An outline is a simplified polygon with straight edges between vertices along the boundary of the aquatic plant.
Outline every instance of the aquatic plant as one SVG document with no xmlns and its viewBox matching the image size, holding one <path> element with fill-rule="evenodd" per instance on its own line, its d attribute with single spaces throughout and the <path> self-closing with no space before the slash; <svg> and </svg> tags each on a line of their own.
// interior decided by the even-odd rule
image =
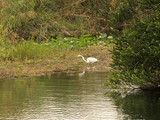
<svg viewBox="0 0 160 120">
<path fill-rule="evenodd" d="M 61 50 L 69 49 L 73 50 L 77 50 L 84 47 L 86 48 L 90 46 L 97 45 L 98 45 L 99 41 L 99 38 L 93 37 L 92 38 L 91 34 L 86 34 L 88 35 L 83 34 L 79 37 L 74 37 L 66 38 L 62 38 L 58 37 L 57 39 L 51 38 L 51 39 L 53 46 L 53 47 L 57 48 Z"/>
</svg>

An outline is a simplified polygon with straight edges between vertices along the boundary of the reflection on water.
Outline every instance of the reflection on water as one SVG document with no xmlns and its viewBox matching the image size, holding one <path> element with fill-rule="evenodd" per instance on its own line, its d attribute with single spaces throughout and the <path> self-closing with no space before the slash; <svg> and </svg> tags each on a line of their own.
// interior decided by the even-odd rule
<svg viewBox="0 0 160 120">
<path fill-rule="evenodd" d="M 154 90 L 156 91 L 141 91 L 134 93 L 128 94 L 130 95 L 125 95 L 125 97 L 122 96 L 122 94 L 116 92 L 110 93 L 110 97 L 114 99 L 113 100 L 116 106 L 125 114 L 129 115 L 131 120 L 132 118 L 133 120 L 137 119 L 154 120 L 159 120 L 160 118 L 160 91 L 158 90 Z"/>
<path fill-rule="evenodd" d="M 152 94 L 153 95 L 147 94 L 126 95 L 123 99 L 120 94 L 116 93 L 111 93 L 109 96 L 105 94 L 107 90 L 102 84 L 107 80 L 107 73 L 94 73 L 85 72 L 81 78 L 77 75 L 72 76 L 68 76 L 60 75 L 62 76 L 54 75 L 47 77 L 38 77 L 15 79 L 10 79 L 0 80 L 0 119 L 11 119 L 28 120 L 32 119 L 39 120 L 47 120 L 64 119 L 73 120 L 77 119 L 86 120 L 112 120 L 135 119 L 142 119 L 153 118 L 155 119 L 160 117 L 160 99 Z"/>
</svg>

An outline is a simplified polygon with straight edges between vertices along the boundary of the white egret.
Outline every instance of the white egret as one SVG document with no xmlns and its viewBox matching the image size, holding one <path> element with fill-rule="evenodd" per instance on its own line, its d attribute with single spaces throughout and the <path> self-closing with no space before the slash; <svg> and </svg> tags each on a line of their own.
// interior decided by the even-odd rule
<svg viewBox="0 0 160 120">
<path fill-rule="evenodd" d="M 87 63 L 91 63 L 98 62 L 98 59 L 91 57 L 87 58 L 87 59 L 86 61 L 82 55 L 78 55 L 78 57 L 82 57 L 83 60 Z"/>
</svg>

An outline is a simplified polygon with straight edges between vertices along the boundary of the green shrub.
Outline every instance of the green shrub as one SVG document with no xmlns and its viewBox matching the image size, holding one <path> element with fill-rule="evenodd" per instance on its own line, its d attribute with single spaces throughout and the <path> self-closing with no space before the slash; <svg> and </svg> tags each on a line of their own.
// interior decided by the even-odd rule
<svg viewBox="0 0 160 120">
<path fill-rule="evenodd" d="M 125 30 L 122 36 L 118 38 L 115 42 L 116 46 L 114 47 L 113 54 L 113 67 L 119 69 L 120 71 L 120 77 L 114 78 L 118 80 L 118 81 L 121 80 L 126 83 L 129 82 L 135 84 L 137 84 L 148 87 L 150 86 L 159 87 L 160 81 L 160 33 L 159 35 L 160 27 L 160 9 L 157 7 L 155 7 L 156 11 L 155 12 L 150 14 L 150 18 L 144 19 L 136 19 L 134 24 L 130 28 L 126 29 Z M 112 81 L 113 80 L 109 81 L 112 82 Z"/>
<path fill-rule="evenodd" d="M 140 0 L 118 0 L 116 1 L 115 1 L 111 4 L 114 4 L 110 6 L 110 9 L 108 13 L 109 14 L 108 17 L 110 26 L 112 29 L 112 33 L 113 31 L 116 36 L 118 31 L 122 31 L 123 29 L 124 28 L 130 26 L 131 22 L 132 24 L 132 19 L 136 17 L 136 15 L 138 12 L 137 8 L 138 4 L 138 1 Z"/>
<path fill-rule="evenodd" d="M 109 15 L 110 13 L 109 19 L 110 17 L 110 22 L 113 24 L 119 24 L 127 21 L 131 19 L 132 19 L 136 12 L 135 8 L 137 5 L 137 0 L 119 0 L 119 1 L 114 3 L 115 5 L 113 6 L 109 12 L 110 12 Z"/>
</svg>

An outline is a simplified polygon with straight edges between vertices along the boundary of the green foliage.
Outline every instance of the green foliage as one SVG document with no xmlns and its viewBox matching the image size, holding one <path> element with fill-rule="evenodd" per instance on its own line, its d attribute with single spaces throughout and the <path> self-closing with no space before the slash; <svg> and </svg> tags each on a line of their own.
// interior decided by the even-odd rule
<svg viewBox="0 0 160 120">
<path fill-rule="evenodd" d="M 23 61 L 21 60 L 35 59 L 39 58 L 39 59 L 44 57 L 47 56 L 48 52 L 52 49 L 49 50 L 48 45 L 46 48 L 45 45 L 41 44 L 37 44 L 31 41 L 27 41 L 20 44 L 16 44 L 18 45 L 14 47 L 16 48 L 10 53 L 11 57 L 10 59 L 16 61 L 14 60 L 18 60 Z"/>
<path fill-rule="evenodd" d="M 83 47 L 86 47 L 87 49 L 88 46 L 97 45 L 99 41 L 99 38 L 93 37 L 92 38 L 90 34 L 85 35 L 83 34 L 78 38 L 79 37 L 71 38 L 63 38 L 65 39 L 61 38 L 54 39 L 52 38 L 51 40 L 54 47 L 62 50 L 69 49 L 76 50 L 74 49 L 79 49 Z"/>
<path fill-rule="evenodd" d="M 152 9 L 156 12 L 152 12 L 147 16 L 151 16 L 148 18 L 142 18 L 136 19 L 131 28 L 125 29 L 123 35 L 116 40 L 115 43 L 116 45 L 113 50 L 113 67 L 118 69 L 120 70 L 119 74 L 121 76 L 113 78 L 117 81 L 121 81 L 121 80 L 126 83 L 129 82 L 133 84 L 137 84 L 148 87 L 151 86 L 157 87 L 160 83 L 160 33 L 159 35 L 160 27 L 160 13 L 159 4 L 158 4 Z M 112 79 L 110 82 L 112 83 Z"/>
<path fill-rule="evenodd" d="M 137 0 L 119 0 L 117 3 L 115 2 L 116 5 L 112 6 L 110 9 L 109 13 L 110 23 L 118 25 L 116 24 L 122 24 L 122 23 L 131 19 L 132 19 L 136 12 L 135 7 L 136 9 L 137 4 Z"/>
<path fill-rule="evenodd" d="M 1 54 L 0 55 L 0 61 L 21 61 L 31 59 L 40 59 L 46 57 L 44 58 L 52 56 L 54 54 L 53 52 L 53 48 L 50 46 L 46 44 L 41 44 L 35 43 L 31 40 L 27 40 L 29 41 L 23 41 L 15 45 L 10 42 L 2 41 L 0 41 L 1 46 L 0 50 Z"/>
<path fill-rule="evenodd" d="M 139 19 L 143 20 L 148 19 L 151 17 L 151 13 L 156 13 L 159 8 L 158 3 L 159 5 L 159 0 L 116 0 L 118 1 L 114 1 L 110 7 L 109 13 L 108 17 L 110 26 L 112 28 L 112 32 L 117 35 L 119 32 L 124 30 L 124 28 L 129 27 L 133 24 L 134 24 L 134 19 Z"/>
</svg>

